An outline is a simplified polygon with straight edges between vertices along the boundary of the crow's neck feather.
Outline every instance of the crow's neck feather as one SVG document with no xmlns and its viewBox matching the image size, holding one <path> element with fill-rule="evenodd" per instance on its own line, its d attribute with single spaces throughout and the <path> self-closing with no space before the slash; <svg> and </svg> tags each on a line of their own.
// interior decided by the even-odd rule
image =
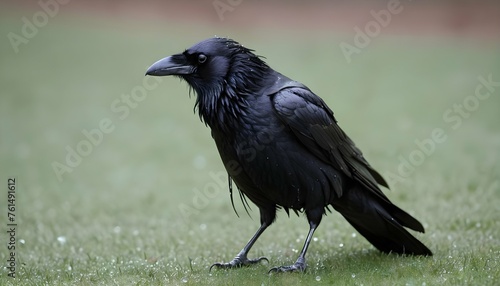
<svg viewBox="0 0 500 286">
<path fill-rule="evenodd" d="M 196 100 L 195 109 L 197 108 L 201 120 L 213 129 L 226 130 L 236 128 L 240 118 L 246 114 L 246 110 L 248 106 L 248 100 L 252 97 L 260 95 L 262 81 L 272 70 L 258 57 L 249 52 L 233 55 L 232 67 L 227 74 L 225 78 L 218 81 L 202 84 L 198 81 L 190 83 L 198 95 Z"/>
</svg>

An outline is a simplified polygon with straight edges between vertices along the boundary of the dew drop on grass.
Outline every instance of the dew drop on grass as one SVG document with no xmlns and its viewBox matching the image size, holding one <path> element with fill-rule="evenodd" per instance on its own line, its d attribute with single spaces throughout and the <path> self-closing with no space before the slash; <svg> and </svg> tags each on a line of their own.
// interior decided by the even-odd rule
<svg viewBox="0 0 500 286">
<path fill-rule="evenodd" d="M 188 282 L 188 278 L 187 277 L 183 277 L 181 280 L 182 283 L 187 283 Z"/>
<path fill-rule="evenodd" d="M 339 246 L 340 247 L 342 248 L 344 245 L 343 243 L 340 243 Z"/>
<path fill-rule="evenodd" d="M 320 280 L 321 282 L 321 277 L 320 276 L 316 276 L 315 280 L 319 282 Z"/>
<path fill-rule="evenodd" d="M 19 242 L 21 244 L 25 244 L 25 240 L 24 239 L 20 239 Z"/>
<path fill-rule="evenodd" d="M 355 274 L 351 274 L 351 277 L 354 278 L 357 276 Z"/>
<path fill-rule="evenodd" d="M 356 233 L 352 233 L 351 236 L 353 238 L 354 238 L 358 235 Z"/>
<path fill-rule="evenodd" d="M 317 242 L 318 240 L 317 236 L 316 238 L 315 236 L 313 239 L 314 242 Z"/>
<path fill-rule="evenodd" d="M 57 240 L 61 245 L 64 245 L 66 242 L 66 237 L 62 236 L 59 236 L 58 235 Z"/>
</svg>

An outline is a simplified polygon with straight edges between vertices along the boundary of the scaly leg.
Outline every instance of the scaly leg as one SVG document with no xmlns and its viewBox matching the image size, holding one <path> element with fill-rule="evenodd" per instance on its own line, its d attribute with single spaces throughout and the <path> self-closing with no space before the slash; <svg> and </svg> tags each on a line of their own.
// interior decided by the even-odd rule
<svg viewBox="0 0 500 286">
<path fill-rule="evenodd" d="M 308 218 L 310 226 L 310 230 L 309 231 L 303 247 L 300 253 L 298 258 L 294 264 L 288 266 L 284 266 L 274 267 L 270 269 L 268 273 L 275 272 L 292 272 L 297 271 L 304 272 L 307 266 L 305 256 L 314 233 L 320 222 L 323 214 L 322 210 L 320 211 L 314 210 L 310 212 L 306 211 L 306 214 Z"/>
</svg>

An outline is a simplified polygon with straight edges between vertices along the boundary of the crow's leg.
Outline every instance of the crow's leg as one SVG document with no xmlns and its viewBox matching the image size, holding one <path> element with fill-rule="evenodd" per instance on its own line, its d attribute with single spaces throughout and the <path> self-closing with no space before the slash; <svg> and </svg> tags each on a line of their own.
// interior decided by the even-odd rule
<svg viewBox="0 0 500 286">
<path fill-rule="evenodd" d="M 238 253 L 234 259 L 227 263 L 215 263 L 210 266 L 209 272 L 213 267 L 222 268 L 235 268 L 239 267 L 252 265 L 264 260 L 269 262 L 266 257 L 261 257 L 254 259 L 248 259 L 247 256 L 248 253 L 254 244 L 260 236 L 274 220 L 275 216 L 275 208 L 273 207 L 272 211 L 266 211 L 262 209 L 260 210 L 261 216 L 261 225 L 257 231 L 254 235 L 241 251 Z"/>
<path fill-rule="evenodd" d="M 210 272 L 213 267 L 222 268 L 233 268 L 251 265 L 259 262 L 263 260 L 269 261 L 266 257 L 260 257 L 256 259 L 247 259 L 247 255 L 249 251 L 258 238 L 264 231 L 268 226 L 267 224 L 262 224 L 260 227 L 244 248 L 238 253 L 234 259 L 227 263 L 215 263 L 210 266 Z"/>
<path fill-rule="evenodd" d="M 308 219 L 310 227 L 308 234 L 303 247 L 300 253 L 298 258 L 294 264 L 287 266 L 274 267 L 269 270 L 269 273 L 274 272 L 288 272 L 301 271 L 299 272 L 305 271 L 306 267 L 307 267 L 306 262 L 305 256 L 314 233 L 316 229 L 320 224 L 323 213 L 323 209 L 315 209 L 311 211 L 306 211 L 306 215 Z"/>
</svg>

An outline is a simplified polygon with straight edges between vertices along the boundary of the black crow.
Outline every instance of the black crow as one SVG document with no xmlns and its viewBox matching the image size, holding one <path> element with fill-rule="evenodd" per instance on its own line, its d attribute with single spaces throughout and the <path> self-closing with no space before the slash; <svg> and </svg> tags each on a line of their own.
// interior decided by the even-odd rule
<svg viewBox="0 0 500 286">
<path fill-rule="evenodd" d="M 230 39 L 216 37 L 205 40 L 178 54 L 159 60 L 147 70 L 146 75 L 157 76 L 173 75 L 184 79 L 197 94 L 196 104 L 201 120 L 211 128 L 211 133 L 229 177 L 229 188 L 233 204 L 231 180 L 235 182 L 245 206 L 247 197 L 260 209 L 260 227 L 244 248 L 229 263 L 216 263 L 209 267 L 230 268 L 254 264 L 267 258 L 248 259 L 247 255 L 253 245 L 259 237 L 276 219 L 276 211 L 283 208 L 288 215 L 290 209 L 296 213 L 305 212 L 310 228 L 304 245 L 295 263 L 289 266 L 273 267 L 270 272 L 302 271 L 306 269 L 306 253 L 314 233 L 329 206 L 340 212 L 353 227 L 381 252 L 417 255 L 432 255 L 431 251 L 403 227 L 424 233 L 424 229 L 419 221 L 395 205 L 384 195 L 379 186 L 389 187 L 378 172 L 373 169 L 353 142 L 339 127 L 332 111 L 323 100 L 304 85 L 281 74 L 271 68 L 251 50 Z"/>
</svg>

